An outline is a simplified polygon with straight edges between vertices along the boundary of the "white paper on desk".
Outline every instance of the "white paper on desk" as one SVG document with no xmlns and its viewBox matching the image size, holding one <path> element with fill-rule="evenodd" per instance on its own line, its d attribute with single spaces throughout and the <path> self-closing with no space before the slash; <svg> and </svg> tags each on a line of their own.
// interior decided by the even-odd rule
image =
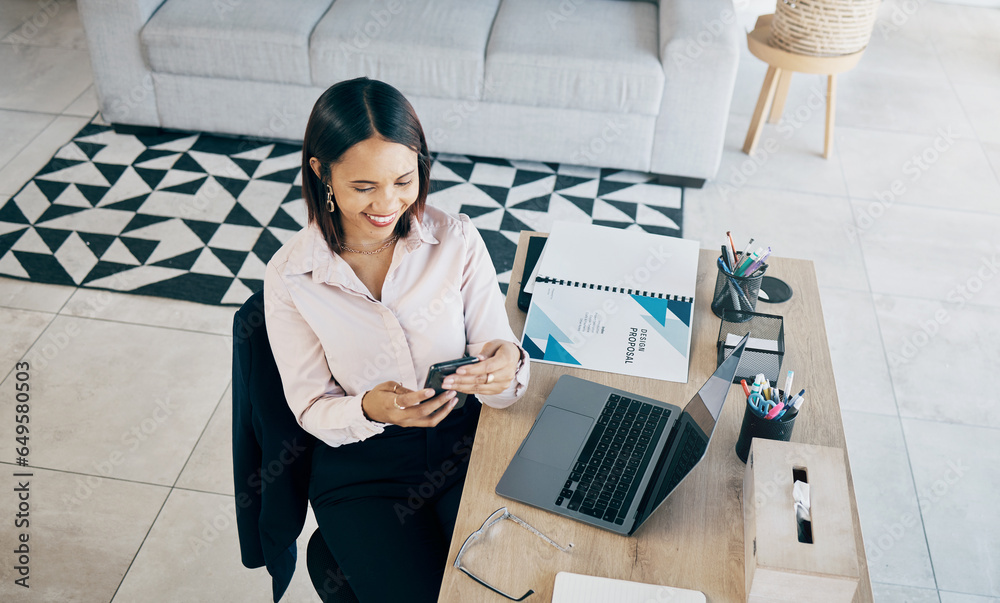
<svg viewBox="0 0 1000 603">
<path fill-rule="evenodd" d="M 632 229 L 626 230 L 590 224 L 557 221 L 553 225 L 541 255 L 527 282 L 533 289 L 535 280 L 540 276 L 569 281 L 639 289 L 669 295 L 694 299 L 695 295 L 699 249 L 698 241 L 663 236 Z"/>
<path fill-rule="evenodd" d="M 778 352 L 777 341 L 773 340 L 764 340 L 750 337 L 748 341 L 743 357 L 745 361 L 752 354 L 753 358 L 752 364 L 754 373 L 747 375 L 748 381 L 752 381 L 753 376 L 760 373 L 773 376 L 777 379 L 780 371 L 781 356 Z M 742 338 L 743 337 L 731 333 L 727 333 L 724 356 L 727 359 Z M 774 352 L 776 353 L 752 353 L 758 350 Z M 746 372 L 741 370 L 741 374 Z"/>
<path fill-rule="evenodd" d="M 746 345 L 746 349 L 766 351 L 778 352 L 778 345 L 776 340 L 768 340 L 750 337 Z M 725 344 L 726 348 L 734 348 L 742 339 L 743 336 L 731 333 L 727 333 Z"/>
<path fill-rule="evenodd" d="M 706 596 L 698 591 L 591 576 L 560 572 L 556 575 L 552 603 L 647 603 L 651 601 L 667 603 L 706 603 Z"/>
</svg>

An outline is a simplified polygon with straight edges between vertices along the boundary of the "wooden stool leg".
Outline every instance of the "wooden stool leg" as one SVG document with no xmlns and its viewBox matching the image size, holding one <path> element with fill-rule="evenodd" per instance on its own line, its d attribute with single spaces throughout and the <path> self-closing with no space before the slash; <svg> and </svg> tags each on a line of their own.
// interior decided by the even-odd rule
<svg viewBox="0 0 1000 603">
<path fill-rule="evenodd" d="M 789 88 L 790 82 L 793 72 L 786 69 L 781 71 L 778 81 L 774 99 L 769 115 L 768 123 L 778 123 L 781 118 L 785 104 Z"/>
<path fill-rule="evenodd" d="M 828 159 L 832 153 L 834 121 L 835 117 L 836 75 L 828 75 L 828 82 L 826 104 L 826 123 L 825 134 L 824 157 Z"/>
<path fill-rule="evenodd" d="M 748 154 L 754 149 L 759 139 L 762 129 L 764 116 L 769 109 L 774 97 L 777 83 L 777 78 L 780 77 L 782 70 L 773 66 L 769 66 L 751 122 L 743 148 L 743 151 Z"/>
</svg>

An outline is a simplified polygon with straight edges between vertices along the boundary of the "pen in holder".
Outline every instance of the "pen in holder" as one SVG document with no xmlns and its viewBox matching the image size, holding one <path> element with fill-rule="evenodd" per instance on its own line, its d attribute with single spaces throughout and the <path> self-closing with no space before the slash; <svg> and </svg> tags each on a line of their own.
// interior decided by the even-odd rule
<svg viewBox="0 0 1000 603">
<path fill-rule="evenodd" d="M 746 463 L 753 438 L 758 438 L 782 441 L 789 441 L 798 413 L 787 412 L 779 418 L 769 419 L 762 417 L 747 398 L 743 422 L 735 448 L 736 453 L 742 462 Z M 783 390 L 778 390 L 779 399 L 785 400 Z"/>
<path fill-rule="evenodd" d="M 762 280 L 767 268 L 767 264 L 760 264 L 751 275 L 743 276 L 737 276 L 730 271 L 720 255 L 717 261 L 717 278 L 711 308 L 714 314 L 721 318 L 726 310 L 741 312 L 753 312 L 756 307 Z M 750 316 L 745 317 L 748 321 Z"/>
</svg>

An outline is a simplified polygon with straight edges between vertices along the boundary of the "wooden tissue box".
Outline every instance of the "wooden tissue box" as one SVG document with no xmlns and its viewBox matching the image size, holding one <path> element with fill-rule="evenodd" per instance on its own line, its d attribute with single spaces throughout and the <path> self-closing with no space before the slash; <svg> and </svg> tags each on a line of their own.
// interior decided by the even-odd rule
<svg viewBox="0 0 1000 603">
<path fill-rule="evenodd" d="M 744 478 L 745 583 L 748 603 L 801 603 L 851 603 L 859 581 L 859 569 L 843 449 L 798 443 L 753 439 Z M 794 509 L 793 484 L 796 479 L 808 482 L 810 491 L 811 523 L 800 526 Z"/>
</svg>

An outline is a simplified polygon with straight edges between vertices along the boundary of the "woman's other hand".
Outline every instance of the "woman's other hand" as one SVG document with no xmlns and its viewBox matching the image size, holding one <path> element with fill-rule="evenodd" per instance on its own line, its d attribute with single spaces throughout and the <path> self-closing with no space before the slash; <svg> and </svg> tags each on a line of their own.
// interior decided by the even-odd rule
<svg viewBox="0 0 1000 603">
<path fill-rule="evenodd" d="M 515 375 L 521 356 L 519 348 L 513 342 L 502 340 L 494 340 L 485 344 L 479 356 L 480 362 L 459 367 L 455 374 L 447 376 L 442 385 L 447 389 L 470 394 L 493 395 L 501 393 L 509 387 Z"/>
<path fill-rule="evenodd" d="M 362 408 L 369 420 L 407 427 L 434 427 L 450 413 L 457 401 L 456 391 L 447 391 L 438 396 L 434 396 L 434 390 L 429 388 L 413 391 L 406 388 L 397 382 L 389 381 L 380 384 L 365 394 L 362 399 Z"/>
</svg>

